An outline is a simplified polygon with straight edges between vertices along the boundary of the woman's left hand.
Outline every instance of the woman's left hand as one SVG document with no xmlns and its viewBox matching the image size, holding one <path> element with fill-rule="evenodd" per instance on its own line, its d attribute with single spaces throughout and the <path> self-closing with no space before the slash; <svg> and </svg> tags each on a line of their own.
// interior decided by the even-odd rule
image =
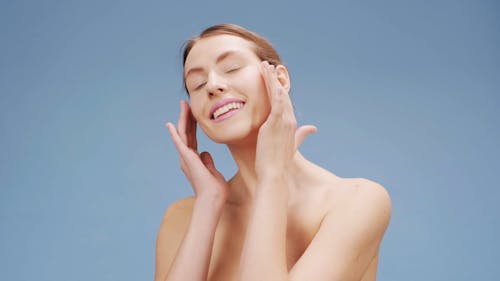
<svg viewBox="0 0 500 281">
<path fill-rule="evenodd" d="M 259 130 L 257 143 L 255 167 L 257 176 L 259 180 L 282 178 L 287 174 L 289 167 L 293 160 L 294 155 L 298 147 L 309 134 L 316 132 L 317 128 L 311 125 L 307 125 L 297 128 L 297 122 L 294 115 L 294 111 L 288 91 L 281 83 L 278 72 L 287 70 L 283 70 L 277 69 L 284 66 L 275 67 L 266 61 L 262 63 L 262 73 L 266 86 L 271 106 L 271 111 L 267 119 Z"/>
</svg>

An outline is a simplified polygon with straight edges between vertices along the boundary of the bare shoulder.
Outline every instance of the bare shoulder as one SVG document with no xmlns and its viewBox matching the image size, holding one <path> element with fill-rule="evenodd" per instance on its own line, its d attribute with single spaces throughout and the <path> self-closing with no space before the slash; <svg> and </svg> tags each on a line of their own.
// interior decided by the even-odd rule
<svg viewBox="0 0 500 281">
<path fill-rule="evenodd" d="M 165 225 L 174 224 L 184 220 L 190 218 L 193 206 L 195 200 L 194 197 L 189 197 L 176 201 L 169 206 L 165 212 L 161 225 Z"/>
<path fill-rule="evenodd" d="M 292 269 L 292 274 L 296 280 L 375 280 L 379 248 L 390 219 L 391 211 L 391 201 L 388 193 L 384 187 L 378 183 L 364 178 L 341 178 L 332 174 L 322 173 L 316 189 L 326 198 L 322 214 L 320 227 L 305 252 Z"/>
<path fill-rule="evenodd" d="M 194 197 L 188 197 L 177 201 L 171 204 L 166 210 L 160 225 L 157 243 L 164 239 L 171 241 L 182 237 L 187 229 L 191 216 L 194 203 Z"/>
<path fill-rule="evenodd" d="M 364 203 L 372 202 L 376 204 L 381 204 L 387 206 L 391 205 L 389 193 L 387 191 L 382 185 L 374 181 L 368 179 L 362 178 L 352 178 L 348 179 L 343 179 L 347 188 L 351 190 L 352 195 L 354 196 L 353 200 L 359 200 Z"/>
<path fill-rule="evenodd" d="M 331 211 L 339 213 L 345 216 L 356 216 L 358 221 L 360 219 L 366 222 L 370 221 L 379 226 L 382 232 L 385 230 L 390 219 L 392 210 L 392 205 L 389 193 L 381 184 L 371 180 L 363 178 L 343 178 L 337 184 L 336 191 L 333 193 L 338 196 L 332 196 Z"/>
<path fill-rule="evenodd" d="M 185 233 L 187 230 L 191 216 L 194 201 L 194 197 L 188 197 L 172 203 L 166 210 L 159 228 L 156 245 L 156 265 L 155 280 L 163 280 L 170 266 L 181 243 Z"/>
</svg>

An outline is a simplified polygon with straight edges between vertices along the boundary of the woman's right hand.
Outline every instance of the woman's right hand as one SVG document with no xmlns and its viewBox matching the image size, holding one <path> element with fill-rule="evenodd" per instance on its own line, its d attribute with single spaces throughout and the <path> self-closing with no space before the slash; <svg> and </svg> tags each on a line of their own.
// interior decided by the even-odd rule
<svg viewBox="0 0 500 281">
<path fill-rule="evenodd" d="M 181 100 L 181 110 L 178 121 L 177 128 L 170 122 L 166 124 L 172 139 L 179 154 L 180 162 L 180 166 L 186 177 L 192 186 L 197 200 L 207 200 L 220 206 L 224 204 L 229 194 L 229 186 L 220 172 L 216 169 L 211 155 L 205 151 L 199 154 L 197 148 L 196 130 L 197 124 L 191 112 L 189 105 L 186 101 Z"/>
</svg>

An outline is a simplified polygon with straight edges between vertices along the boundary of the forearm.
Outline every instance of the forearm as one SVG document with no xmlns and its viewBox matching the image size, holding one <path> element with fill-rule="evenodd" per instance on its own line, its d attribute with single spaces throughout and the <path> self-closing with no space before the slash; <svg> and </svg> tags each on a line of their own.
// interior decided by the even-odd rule
<svg viewBox="0 0 500 281">
<path fill-rule="evenodd" d="M 215 233 L 216 228 L 222 211 L 222 206 L 206 200 L 197 200 L 193 207 L 193 211 L 188 230 L 178 250 L 175 258 L 169 270 L 166 281 L 190 280 L 195 281 L 206 281 L 209 267 Z"/>
<path fill-rule="evenodd" d="M 274 180 L 260 183 L 252 203 L 252 211 L 247 230 L 240 268 L 240 276 L 242 281 L 259 280 L 271 280 L 276 281 L 287 280 L 288 276 L 286 252 L 287 207 L 288 201 L 288 190 L 286 184 L 281 180 Z"/>
</svg>

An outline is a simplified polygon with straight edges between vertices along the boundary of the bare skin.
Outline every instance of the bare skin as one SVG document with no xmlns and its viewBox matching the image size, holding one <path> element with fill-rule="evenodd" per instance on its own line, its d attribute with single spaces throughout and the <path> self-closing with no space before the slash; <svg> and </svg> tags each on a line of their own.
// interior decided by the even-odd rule
<svg viewBox="0 0 500 281">
<path fill-rule="evenodd" d="M 375 280 L 379 247 L 390 218 L 391 206 L 389 196 L 381 185 L 365 179 L 346 179 L 338 177 L 305 159 L 297 149 L 304 139 L 316 130 L 313 126 L 297 127 L 289 95 L 289 76 L 284 66 L 272 66 L 258 60 L 245 40 L 233 36 L 219 35 L 204 39 L 196 43 L 186 61 L 186 83 L 191 95 L 191 106 L 182 101 L 178 125 L 166 124 L 180 156 L 181 168 L 193 187 L 195 196 L 178 201 L 168 208 L 160 228 L 157 242 L 156 281 L 194 280 L 218 280 L 295 280 Z M 216 169 L 209 153 L 198 153 L 196 139 L 196 126 L 197 122 L 209 137 L 228 146 L 239 169 L 235 176 L 227 182 Z M 220 122 L 214 122 L 210 109 L 218 101 L 226 97 L 242 99 L 244 106 L 235 115 Z"/>
</svg>

